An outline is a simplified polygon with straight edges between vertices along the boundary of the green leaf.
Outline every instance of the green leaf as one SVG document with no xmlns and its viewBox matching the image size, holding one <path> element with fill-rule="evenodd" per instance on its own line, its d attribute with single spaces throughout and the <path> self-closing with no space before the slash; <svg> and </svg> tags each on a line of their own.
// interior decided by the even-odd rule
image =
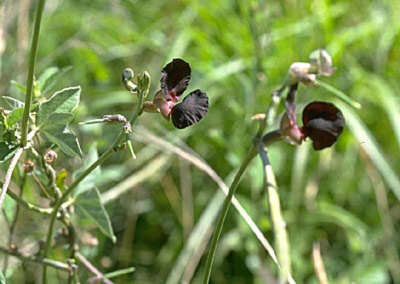
<svg viewBox="0 0 400 284">
<path fill-rule="evenodd" d="M 340 99 L 353 107 L 357 109 L 361 109 L 361 104 L 356 101 L 341 91 L 330 85 L 326 83 L 319 80 L 317 82 L 317 86 L 319 86 L 323 88 Z"/>
<path fill-rule="evenodd" d="M 0 284 L 6 284 L 6 280 L 1 270 L 0 271 Z"/>
<path fill-rule="evenodd" d="M 57 187 L 58 187 L 63 191 L 65 188 L 65 182 L 68 175 L 68 173 L 64 168 L 57 173 L 56 179 L 56 183 Z"/>
<path fill-rule="evenodd" d="M 378 170 L 399 201 L 400 199 L 400 179 L 397 172 L 393 170 L 391 166 L 387 161 L 386 157 L 385 157 L 381 148 L 370 131 L 366 126 L 361 120 L 357 113 L 350 108 L 346 105 L 338 101 L 337 103 L 338 107 L 342 110 L 345 115 L 346 121 L 348 125 L 359 144 L 364 150 Z"/>
<path fill-rule="evenodd" d="M 76 197 L 85 192 L 94 188 L 96 184 L 96 182 L 101 176 L 101 171 L 100 167 L 98 167 L 95 169 L 80 182 L 75 190 L 74 189 L 73 196 Z M 97 146 L 96 142 L 92 144 L 89 150 L 88 154 L 84 159 L 82 167 L 75 172 L 74 175 L 74 179 L 83 172 L 98 159 Z"/>
<path fill-rule="evenodd" d="M 1 97 L 11 108 L 15 109 L 13 108 L 20 108 L 24 106 L 24 102 L 21 101 L 15 98 L 7 96 L 3 96 Z"/>
<path fill-rule="evenodd" d="M 79 103 L 81 90 L 80 86 L 76 86 L 78 87 L 73 87 L 67 88 L 57 92 L 51 97 L 40 105 L 37 118 L 37 122 L 38 126 L 42 126 L 48 124 L 52 124 L 51 115 L 58 114 L 71 114 L 75 110 Z"/>
<path fill-rule="evenodd" d="M 12 85 L 23 93 L 25 94 L 26 92 L 26 87 L 18 82 L 17 81 L 11 80 L 10 82 Z"/>
<path fill-rule="evenodd" d="M 4 213 L 7 219 L 7 220 L 11 222 L 15 217 L 15 213 L 16 201 L 13 199 L 8 195 L 7 194 L 4 200 L 3 207 Z"/>
<path fill-rule="evenodd" d="M 22 119 L 24 110 L 21 106 L 21 108 L 17 108 L 12 111 L 11 113 L 6 116 L 6 120 L 5 120 L 7 128 L 12 128 L 13 125 Z"/>
<path fill-rule="evenodd" d="M 82 157 L 82 152 L 77 138 L 68 128 L 61 125 L 54 125 L 56 126 L 46 128 L 42 130 L 42 134 L 51 142 L 57 145 L 60 149 L 62 151 L 67 155 L 72 156 L 76 156 Z"/>
<path fill-rule="evenodd" d="M 51 129 L 59 127 L 65 127 L 73 118 L 73 114 L 69 113 L 54 113 L 49 116 L 48 121 L 51 121 L 51 124 L 47 125 L 45 125 L 42 129 L 42 130 Z"/>
<path fill-rule="evenodd" d="M 3 163 L 9 160 L 15 152 L 16 151 L 18 147 L 16 146 L 11 146 L 3 142 L 0 142 L 0 163 Z"/>
<path fill-rule="evenodd" d="M 38 87 L 42 92 L 47 82 L 60 71 L 58 67 L 49 67 L 51 68 L 47 68 L 39 77 L 37 81 Z"/>
<path fill-rule="evenodd" d="M 100 229 L 103 234 L 112 239 L 113 242 L 115 242 L 116 238 L 113 231 L 108 213 L 107 212 L 101 202 L 100 194 L 97 188 L 93 188 L 93 190 L 90 190 L 83 193 L 77 198 L 75 202 L 78 216 L 89 219 L 92 222 Z"/>
<path fill-rule="evenodd" d="M 39 81 L 40 86 L 42 94 L 45 95 L 46 95 L 47 92 L 50 92 L 59 80 L 61 78 L 69 71 L 72 69 L 72 66 L 68 66 L 61 69 L 57 68 L 57 72 L 54 73 L 49 71 L 50 72 L 46 75 L 48 76 L 45 81 L 43 77 L 42 81 Z M 50 76 L 47 75 L 52 75 Z"/>
</svg>

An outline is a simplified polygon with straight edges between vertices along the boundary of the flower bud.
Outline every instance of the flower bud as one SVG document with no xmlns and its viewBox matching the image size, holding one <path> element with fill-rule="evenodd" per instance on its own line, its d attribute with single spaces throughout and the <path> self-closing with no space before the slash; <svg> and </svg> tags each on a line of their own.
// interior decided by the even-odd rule
<svg viewBox="0 0 400 284">
<path fill-rule="evenodd" d="M 312 73 L 312 66 L 310 63 L 300 62 L 295 62 L 290 66 L 289 71 L 289 75 L 291 82 L 291 84 L 294 84 L 298 82 L 301 82 L 306 85 L 312 86 L 316 84 L 316 75 Z"/>
<path fill-rule="evenodd" d="M 34 168 L 34 164 L 33 161 L 29 160 L 25 160 L 22 165 L 22 170 L 23 168 L 24 173 L 29 173 L 33 172 Z"/>
<path fill-rule="evenodd" d="M 332 58 L 331 57 L 327 51 L 323 49 L 318 49 L 310 53 L 309 58 L 313 73 L 314 73 L 325 76 L 329 76 L 333 74 L 335 70 L 333 66 Z"/>
<path fill-rule="evenodd" d="M 134 72 L 131 68 L 127 68 L 122 72 L 121 77 L 122 82 L 127 90 L 133 93 L 136 93 L 137 91 L 137 86 L 132 81 L 134 77 Z"/>
<path fill-rule="evenodd" d="M 130 68 L 126 68 L 122 73 L 122 82 L 129 81 L 133 79 L 134 77 L 134 71 Z"/>
<path fill-rule="evenodd" d="M 49 164 L 53 163 L 57 158 L 58 156 L 56 152 L 54 150 L 48 149 L 45 154 L 44 157 L 45 162 Z"/>
<path fill-rule="evenodd" d="M 151 79 L 150 74 L 146 71 L 145 71 L 138 75 L 138 87 L 141 91 L 143 93 L 143 97 L 145 97 L 148 95 L 150 87 Z"/>
</svg>

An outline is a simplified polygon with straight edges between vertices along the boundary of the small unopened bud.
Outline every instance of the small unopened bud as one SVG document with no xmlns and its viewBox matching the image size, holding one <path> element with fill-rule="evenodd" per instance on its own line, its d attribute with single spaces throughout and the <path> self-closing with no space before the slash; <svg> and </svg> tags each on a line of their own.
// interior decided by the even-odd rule
<svg viewBox="0 0 400 284">
<path fill-rule="evenodd" d="M 124 123 L 123 129 L 124 133 L 129 134 L 133 133 L 132 132 L 132 128 L 130 123 L 129 122 L 125 122 L 127 123 Z"/>
<path fill-rule="evenodd" d="M 122 73 L 122 82 L 132 80 L 134 77 L 134 71 L 130 68 L 126 68 Z"/>
<path fill-rule="evenodd" d="M 51 164 L 52 163 L 56 160 L 58 156 L 56 152 L 54 150 L 48 149 L 45 154 L 44 157 L 44 159 L 47 164 Z"/>
<path fill-rule="evenodd" d="M 148 95 L 150 87 L 151 79 L 150 74 L 146 71 L 145 71 L 140 74 L 139 74 L 137 79 L 138 87 L 141 91 L 143 93 L 143 97 L 145 97 Z"/>
<path fill-rule="evenodd" d="M 134 72 L 132 69 L 128 68 L 127 68 L 122 72 L 121 76 L 122 82 L 127 90 L 133 93 L 136 93 L 137 91 L 137 86 L 132 81 L 134 77 Z"/>
<path fill-rule="evenodd" d="M 300 62 L 295 62 L 290 66 L 289 71 L 289 76 L 292 84 L 299 82 L 301 82 L 306 85 L 312 86 L 316 84 L 316 75 L 311 73 L 313 72 L 311 63 Z"/>
<path fill-rule="evenodd" d="M 325 76 L 329 76 L 333 74 L 335 70 L 335 68 L 333 68 L 333 64 L 332 59 L 328 52 L 326 50 L 322 49 L 318 49 L 310 53 L 309 57 L 310 63 L 312 67 L 313 73 L 314 73 Z"/>
<path fill-rule="evenodd" d="M 25 160 L 22 165 L 22 170 L 23 168 L 24 173 L 31 173 L 34 169 L 34 162 L 30 160 Z"/>
</svg>

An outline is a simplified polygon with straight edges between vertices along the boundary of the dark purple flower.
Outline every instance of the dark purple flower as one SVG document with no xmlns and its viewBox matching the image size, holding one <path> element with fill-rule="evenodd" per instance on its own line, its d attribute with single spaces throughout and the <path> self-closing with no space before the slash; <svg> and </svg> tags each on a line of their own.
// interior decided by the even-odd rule
<svg viewBox="0 0 400 284">
<path fill-rule="evenodd" d="M 183 60 L 175 58 L 164 67 L 161 72 L 161 89 L 164 97 L 168 100 L 178 101 L 180 96 L 186 89 L 189 83 L 191 76 L 191 69 L 189 64 Z"/>
<path fill-rule="evenodd" d="M 202 119 L 207 112 L 208 108 L 208 98 L 205 92 L 200 91 L 202 90 L 197 89 L 185 97 L 182 102 L 178 104 L 173 107 L 171 113 L 172 121 L 175 127 L 181 129 L 196 123 Z"/>
<path fill-rule="evenodd" d="M 190 93 L 185 97 L 181 103 L 177 103 L 180 99 L 180 97 L 186 89 L 189 83 L 191 76 L 191 69 L 188 63 L 181 59 L 174 59 L 162 69 L 161 81 L 161 91 L 154 98 L 153 103 L 158 109 L 158 110 L 168 121 L 172 116 L 172 121 L 175 127 L 180 129 L 185 128 L 200 121 L 205 115 L 208 109 L 208 98 L 205 92 L 198 89 Z"/>
<path fill-rule="evenodd" d="M 328 147 L 332 146 L 336 141 L 343 130 L 345 124 L 345 120 L 341 112 L 337 107 L 330 103 L 317 101 L 311 103 L 307 105 L 303 111 L 303 122 L 304 126 L 301 129 L 305 137 L 309 137 L 313 142 L 313 146 L 315 150 L 321 150 Z"/>
</svg>

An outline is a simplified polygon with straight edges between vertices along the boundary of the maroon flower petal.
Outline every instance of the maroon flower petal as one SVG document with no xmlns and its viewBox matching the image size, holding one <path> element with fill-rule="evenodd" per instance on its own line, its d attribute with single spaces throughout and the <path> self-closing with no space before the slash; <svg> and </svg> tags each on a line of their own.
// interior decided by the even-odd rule
<svg viewBox="0 0 400 284">
<path fill-rule="evenodd" d="M 191 74 L 191 69 L 188 63 L 181 59 L 175 58 L 170 62 L 162 69 L 161 76 L 161 88 L 164 95 L 167 100 L 173 100 L 177 101 L 179 96 L 185 91 L 187 87 L 190 80 Z"/>
<path fill-rule="evenodd" d="M 176 128 L 181 129 L 185 128 L 200 121 L 204 117 L 208 110 L 208 98 L 205 92 L 200 91 L 202 90 L 197 89 L 185 97 L 182 102 L 176 105 L 172 109 L 171 114 L 172 122 Z"/>
<path fill-rule="evenodd" d="M 331 103 L 321 102 L 313 102 L 307 105 L 303 111 L 303 123 L 304 125 L 302 129 L 304 135 L 309 137 L 313 142 L 313 146 L 315 150 L 321 150 L 328 147 L 332 146 L 336 141 L 343 130 L 345 124 L 345 120 L 340 110 Z"/>
</svg>

